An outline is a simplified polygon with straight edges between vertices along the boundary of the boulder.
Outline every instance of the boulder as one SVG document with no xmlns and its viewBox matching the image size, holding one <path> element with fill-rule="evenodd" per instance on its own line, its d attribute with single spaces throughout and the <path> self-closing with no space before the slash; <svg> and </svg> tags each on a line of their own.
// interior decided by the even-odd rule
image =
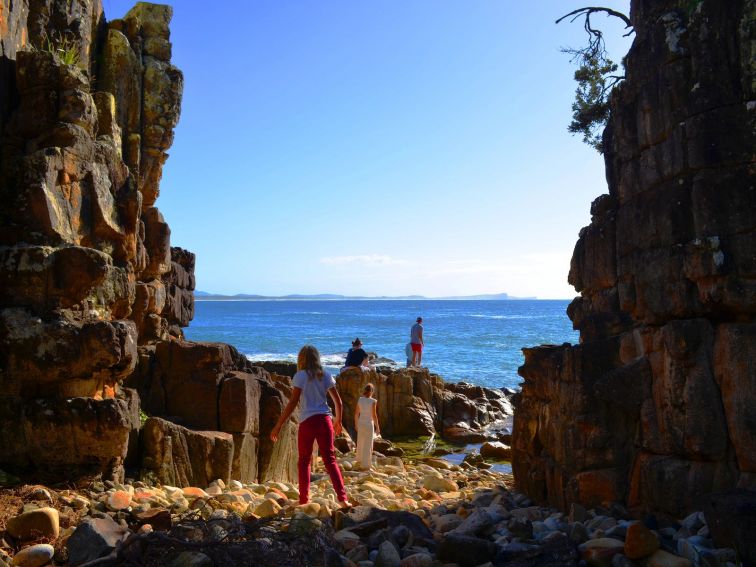
<svg viewBox="0 0 756 567">
<path fill-rule="evenodd" d="M 52 539 L 56 538 L 60 533 L 59 512 L 55 508 L 47 507 L 37 509 L 28 511 L 9 519 L 6 525 L 6 531 L 15 538 L 21 540 L 36 539 L 40 537 Z"/>
<path fill-rule="evenodd" d="M 97 518 L 84 518 L 79 524 L 67 542 L 69 562 L 72 567 L 103 557 L 115 549 L 119 542 L 123 541 L 130 533 L 128 529 L 121 526 L 108 516 Z"/>
<path fill-rule="evenodd" d="M 485 459 L 500 460 L 511 460 L 511 447 L 501 442 L 494 441 L 492 442 L 486 442 L 481 445 L 480 449 L 480 453 Z"/>
<path fill-rule="evenodd" d="M 138 398 L 134 397 L 120 399 L 112 398 L 99 400 L 84 397 L 61 400 L 36 399 L 29 401 L 11 397 L 1 397 L 0 402 L 0 465 L 4 469 L 43 480 L 53 481 L 62 477 L 73 478 L 100 473 L 116 480 L 123 480 L 123 465 L 129 445 L 129 437 L 134 428 L 138 426 Z"/>
<path fill-rule="evenodd" d="M 214 431 L 194 431 L 159 418 L 151 417 L 145 423 L 142 430 L 142 476 L 151 477 L 163 484 L 183 486 L 199 485 L 208 486 L 214 479 L 222 479 L 225 483 L 230 480 L 234 455 L 234 442 L 231 434 Z"/>
<path fill-rule="evenodd" d="M 484 442 L 486 439 L 486 434 L 479 431 L 470 429 L 470 427 L 465 424 L 457 424 L 443 428 L 443 438 L 449 442 L 458 445 L 464 445 Z"/>
<path fill-rule="evenodd" d="M 259 416 L 261 392 L 261 374 L 254 375 L 246 372 L 232 371 L 221 380 L 218 400 L 219 424 L 222 431 L 237 433 L 250 433 L 254 435 L 259 435 Z"/>
</svg>

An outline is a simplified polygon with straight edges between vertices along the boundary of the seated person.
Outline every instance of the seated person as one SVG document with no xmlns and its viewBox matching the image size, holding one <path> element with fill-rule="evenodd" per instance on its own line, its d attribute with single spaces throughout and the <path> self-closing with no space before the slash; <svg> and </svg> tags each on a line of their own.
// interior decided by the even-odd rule
<svg viewBox="0 0 756 567">
<path fill-rule="evenodd" d="M 362 347 L 362 341 L 357 337 L 352 343 L 352 347 L 348 352 L 345 363 L 344 368 L 353 367 L 361 367 L 364 369 L 369 369 L 369 358 L 367 352 Z"/>
</svg>

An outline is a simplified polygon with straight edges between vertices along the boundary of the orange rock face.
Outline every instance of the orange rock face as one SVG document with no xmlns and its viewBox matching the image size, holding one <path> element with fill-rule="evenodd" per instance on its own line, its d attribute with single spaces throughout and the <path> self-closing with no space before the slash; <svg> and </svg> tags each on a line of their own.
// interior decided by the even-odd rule
<svg viewBox="0 0 756 567">
<path fill-rule="evenodd" d="M 535 499 L 566 509 L 572 501 L 593 506 L 618 500 L 634 508 L 680 515 L 692 509 L 704 494 L 736 488 L 756 488 L 756 433 L 751 416 L 756 405 L 756 202 L 750 166 L 756 141 L 753 125 L 754 67 L 741 62 L 752 60 L 754 37 L 743 32 L 752 16 L 743 5 L 726 11 L 702 4 L 699 11 L 681 11 L 675 1 L 632 0 L 630 9 L 636 38 L 626 60 L 626 79 L 611 96 L 611 117 L 604 138 L 608 194 L 598 197 L 591 206 L 591 224 L 579 232 L 568 279 L 580 294 L 566 310 L 580 334 L 580 344 L 524 348 L 523 387 L 513 426 L 513 466 L 517 485 Z M 734 38 L 729 47 L 714 38 Z"/>
<path fill-rule="evenodd" d="M 287 385 L 254 368 L 230 346 L 184 342 L 183 331 L 194 315 L 194 253 L 172 246 L 170 226 L 156 205 L 162 171 L 180 113 L 184 77 L 171 62 L 170 25 L 172 7 L 140 2 L 121 19 L 105 23 L 100 0 L 65 2 L 41 0 L 30 5 L 16 2 L 2 8 L 0 80 L 0 202 L 0 404 L 0 468 L 28 479 L 70 482 L 97 474 L 121 481 L 127 465 L 136 473 L 200 483 L 232 476 L 247 482 L 268 475 L 293 479 L 294 429 L 288 424 L 276 447 L 263 440 L 285 404 Z M 47 39 L 65 35 L 79 51 L 80 64 L 67 64 L 45 49 L 20 50 L 27 41 L 38 47 Z M 140 409 L 153 417 L 149 430 L 140 435 Z M 272 424 L 261 426 L 261 415 Z"/>
</svg>

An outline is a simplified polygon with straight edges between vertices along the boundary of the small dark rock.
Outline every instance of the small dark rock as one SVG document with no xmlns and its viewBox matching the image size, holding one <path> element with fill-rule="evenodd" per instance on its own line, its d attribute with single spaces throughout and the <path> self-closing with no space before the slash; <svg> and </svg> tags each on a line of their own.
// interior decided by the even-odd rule
<svg viewBox="0 0 756 567">
<path fill-rule="evenodd" d="M 513 536 L 525 539 L 529 539 L 533 537 L 533 529 L 531 520 L 516 518 L 512 518 L 507 525 L 508 529 Z"/>
<path fill-rule="evenodd" d="M 475 567 L 490 561 L 496 556 L 497 546 L 491 541 L 472 536 L 460 535 L 448 535 L 441 540 L 438 546 L 437 553 L 437 558 L 448 563 L 456 563 L 462 567 Z"/>
</svg>

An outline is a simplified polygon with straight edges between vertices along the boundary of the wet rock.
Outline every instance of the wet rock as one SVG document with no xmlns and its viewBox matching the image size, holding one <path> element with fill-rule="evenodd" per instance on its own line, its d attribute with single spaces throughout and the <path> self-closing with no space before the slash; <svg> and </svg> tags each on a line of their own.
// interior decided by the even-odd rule
<svg viewBox="0 0 756 567">
<path fill-rule="evenodd" d="M 507 460 L 511 459 L 511 447 L 502 443 L 497 441 L 491 442 L 490 441 L 482 444 L 480 448 L 480 455 L 487 459 L 500 460 Z"/>
</svg>

